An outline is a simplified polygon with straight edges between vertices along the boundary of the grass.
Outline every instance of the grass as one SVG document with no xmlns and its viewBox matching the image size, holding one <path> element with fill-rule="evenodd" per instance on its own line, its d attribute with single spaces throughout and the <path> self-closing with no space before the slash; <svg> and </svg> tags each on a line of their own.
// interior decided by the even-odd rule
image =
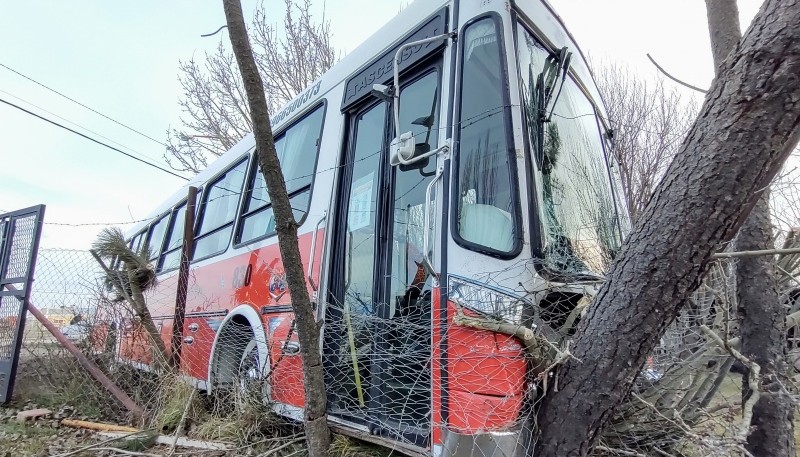
<svg viewBox="0 0 800 457">
<path fill-rule="evenodd" d="M 119 411 L 120 407 L 108 393 L 81 368 L 77 364 L 70 354 L 64 355 L 45 355 L 36 360 L 21 361 L 14 389 L 14 400 L 16 404 L 21 405 L 27 402 L 56 411 L 63 406 L 68 405 L 80 410 L 79 414 L 91 419 L 100 419 L 104 417 L 119 417 Z"/>
<path fill-rule="evenodd" d="M 220 392 L 207 399 L 211 406 L 211 411 L 199 421 L 192 433 L 201 439 L 225 441 L 242 445 L 279 437 L 286 431 L 282 429 L 281 424 L 286 422 L 274 414 L 269 406 L 264 404 L 256 394 L 244 393 L 235 391 L 224 393 Z"/>
<path fill-rule="evenodd" d="M 38 426 L 31 424 L 22 424 L 15 421 L 11 421 L 6 423 L 0 424 L 0 449 L 8 453 L 5 455 L 22 456 L 33 456 L 48 455 L 50 441 L 48 438 L 57 434 L 57 430 L 48 426 Z"/>
<path fill-rule="evenodd" d="M 196 419 L 202 410 L 202 406 L 195 392 L 194 388 L 175 376 L 167 376 L 162 383 L 162 389 L 160 393 L 160 403 L 153 420 L 154 428 L 165 433 L 169 433 L 175 430 L 178 426 L 187 408 L 187 404 L 192 403 L 189 407 L 187 416 L 188 420 Z"/>
</svg>

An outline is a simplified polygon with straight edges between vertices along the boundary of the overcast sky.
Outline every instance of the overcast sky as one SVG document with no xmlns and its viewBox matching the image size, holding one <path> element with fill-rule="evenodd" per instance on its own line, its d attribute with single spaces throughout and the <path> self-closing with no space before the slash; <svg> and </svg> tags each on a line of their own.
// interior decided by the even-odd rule
<svg viewBox="0 0 800 457">
<path fill-rule="evenodd" d="M 178 60 L 201 57 L 228 35 L 203 38 L 199 35 L 214 31 L 225 22 L 220 2 L 190 0 L 118 2 L 73 0 L 68 2 L 0 0 L 0 98 L 62 123 L 123 150 L 164 166 L 163 144 L 168 126 L 176 126 L 180 114 L 177 102 L 180 92 L 177 76 Z M 0 213 L 40 203 L 48 204 L 42 247 L 87 248 L 100 227 L 71 227 L 52 223 L 125 222 L 142 218 L 180 186 L 183 181 L 44 122 L 0 102 Z M 703 0 L 551 0 L 584 51 L 594 58 L 615 60 L 630 65 L 632 69 L 650 77 L 655 73 L 644 54 L 649 52 L 672 73 L 696 85 L 706 88 L 714 76 Z M 331 22 L 334 46 L 346 54 L 399 12 L 402 0 L 328 0 L 324 13 Z M 66 100 L 9 70 L 5 65 L 153 138 L 148 139 Z M 758 0 L 739 0 L 742 26 L 746 28 L 762 2 Z M 283 0 L 264 0 L 267 6 L 274 9 L 276 21 L 281 19 Z M 257 1 L 244 0 L 244 11 L 251 14 Z M 315 13 L 321 17 L 323 1 L 315 0 Z"/>
</svg>

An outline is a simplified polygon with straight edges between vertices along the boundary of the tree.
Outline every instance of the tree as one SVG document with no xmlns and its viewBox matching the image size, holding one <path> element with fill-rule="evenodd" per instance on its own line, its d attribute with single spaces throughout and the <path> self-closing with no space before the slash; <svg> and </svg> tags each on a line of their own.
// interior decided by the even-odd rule
<svg viewBox="0 0 800 457">
<path fill-rule="evenodd" d="M 539 434 L 537 456 L 581 456 L 590 453 L 618 407 L 630 392 L 637 375 L 661 336 L 708 269 L 713 253 L 734 236 L 757 200 L 757 192 L 769 184 L 800 138 L 800 82 L 796 76 L 800 70 L 800 30 L 795 26 L 800 20 L 800 3 L 766 0 L 745 36 L 722 66 L 707 95 L 698 117 L 615 261 L 606 281 L 578 327 L 572 358 L 562 366 L 544 397 L 538 414 Z"/>
<path fill-rule="evenodd" d="M 207 166 L 208 162 L 228 150 L 253 129 L 242 79 L 236 68 L 234 55 L 220 42 L 216 52 L 205 55 L 205 63 L 193 59 L 179 62 L 179 80 L 184 92 L 178 102 L 184 114 L 181 118 L 181 127 L 167 131 L 167 148 L 164 157 L 173 169 L 197 173 Z M 284 0 L 286 7 L 282 32 L 269 22 L 263 4 L 257 9 L 251 26 L 256 64 L 261 73 L 270 76 L 263 81 L 268 106 L 273 113 L 299 93 L 335 63 L 336 54 L 332 45 L 329 21 L 315 22 L 310 12 L 311 0 Z"/>
<path fill-rule="evenodd" d="M 279 248 L 290 294 L 302 360 L 305 393 L 304 424 L 309 457 L 325 456 L 330 443 L 330 436 L 327 424 L 327 403 L 321 354 L 319 350 L 320 331 L 308 292 L 297 237 L 297 224 L 289 201 L 284 178 L 276 151 L 270 121 L 269 110 L 259 70 L 251 48 L 239 0 L 223 0 L 224 9 L 232 47 L 240 72 L 253 124 L 257 155 L 261 172 L 264 176 L 274 215 Z"/>
<path fill-rule="evenodd" d="M 783 387 L 782 381 L 787 369 L 785 357 L 786 348 L 785 311 L 779 296 L 774 258 L 770 256 L 754 256 L 740 258 L 736 265 L 736 289 L 741 340 L 741 353 L 760 367 L 759 396 L 753 408 L 751 423 L 754 429 L 747 438 L 746 449 L 755 457 L 796 455 L 793 431 L 793 413 L 794 405 Z M 741 38 L 737 4 L 735 0 L 706 0 L 709 27 L 714 63 L 718 78 L 725 76 L 722 72 L 724 62 Z M 766 250 L 774 248 L 772 225 L 770 219 L 769 186 L 762 191 L 756 190 L 757 201 L 752 211 L 740 229 L 734 244 L 734 251 Z M 748 380 L 750 376 L 743 376 L 743 402 L 754 394 Z"/>
<path fill-rule="evenodd" d="M 171 360 L 168 355 L 165 345 L 155 324 L 146 302 L 145 292 L 156 284 L 156 274 L 150 263 L 150 249 L 145 244 L 139 253 L 130 248 L 122 231 L 118 228 L 104 228 L 93 244 L 92 254 L 95 258 L 105 273 L 107 282 L 114 288 L 118 296 L 116 301 L 125 301 L 134 313 L 146 334 L 151 346 L 154 364 L 160 367 L 165 367 L 169 365 Z M 106 265 L 103 259 L 118 260 L 118 270 L 113 270 Z"/>
<path fill-rule="evenodd" d="M 662 80 L 651 82 L 635 75 L 626 67 L 601 62 L 595 72 L 595 78 L 607 109 L 610 124 L 613 131 L 613 153 L 617 162 L 631 219 L 635 221 L 647 203 L 663 173 L 679 148 L 696 115 L 697 110 L 693 100 L 687 103 L 677 90 L 668 90 Z"/>
</svg>

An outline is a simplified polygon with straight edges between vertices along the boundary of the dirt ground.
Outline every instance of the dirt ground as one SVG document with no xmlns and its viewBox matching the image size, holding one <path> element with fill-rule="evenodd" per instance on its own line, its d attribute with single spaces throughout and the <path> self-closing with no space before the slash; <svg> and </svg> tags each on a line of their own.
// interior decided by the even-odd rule
<svg viewBox="0 0 800 457">
<path fill-rule="evenodd" d="M 65 427 L 60 425 L 60 419 L 75 416 L 74 411 L 68 408 L 56 412 L 48 418 L 23 423 L 17 422 L 16 415 L 22 409 L 31 409 L 37 405 L 29 404 L 0 408 L 0 457 L 33 456 L 51 456 L 73 451 L 96 442 L 95 433 L 87 430 Z"/>
<path fill-rule="evenodd" d="M 17 419 L 17 413 L 22 410 L 36 409 L 41 406 L 30 402 L 22 404 L 13 402 L 6 407 L 0 407 L 0 457 L 22 457 L 59 456 L 67 454 L 78 457 L 104 457 L 128 455 L 155 456 L 169 455 L 170 447 L 161 445 L 151 446 L 147 437 L 127 441 L 121 440 L 99 444 L 110 440 L 94 431 L 60 425 L 62 419 L 74 419 L 94 421 L 98 418 L 80 414 L 74 407 L 64 406 L 56 410 L 50 409 L 53 413 L 46 417 L 21 423 Z M 249 455 L 245 453 L 208 451 L 177 448 L 172 455 L 176 457 L 188 457 L 192 456 L 215 457 L 225 455 Z M 93 445 L 97 446 L 83 451 L 78 450 Z M 104 449 L 100 448 L 116 448 L 122 450 Z M 155 433 L 150 433 L 149 438 L 153 437 Z"/>
</svg>

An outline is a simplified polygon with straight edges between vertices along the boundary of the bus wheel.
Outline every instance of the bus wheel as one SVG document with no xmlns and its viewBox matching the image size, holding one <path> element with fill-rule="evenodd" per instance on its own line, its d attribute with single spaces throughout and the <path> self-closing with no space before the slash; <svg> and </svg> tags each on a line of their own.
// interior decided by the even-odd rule
<svg viewBox="0 0 800 457">
<path fill-rule="evenodd" d="M 259 341 L 256 332 L 247 320 L 241 316 L 235 316 L 228 324 L 220 328 L 215 349 L 211 359 L 211 368 L 212 396 L 216 410 L 222 414 L 235 413 L 237 406 L 252 406 L 264 403 L 267 391 L 260 368 L 264 365 L 261 360 L 261 355 L 258 349 Z"/>
<path fill-rule="evenodd" d="M 259 396 L 262 401 L 266 399 L 265 379 L 261 370 L 261 362 L 256 339 L 253 336 L 244 348 L 238 369 L 238 374 L 237 378 L 238 382 L 239 392 L 247 397 L 254 396 Z"/>
</svg>

